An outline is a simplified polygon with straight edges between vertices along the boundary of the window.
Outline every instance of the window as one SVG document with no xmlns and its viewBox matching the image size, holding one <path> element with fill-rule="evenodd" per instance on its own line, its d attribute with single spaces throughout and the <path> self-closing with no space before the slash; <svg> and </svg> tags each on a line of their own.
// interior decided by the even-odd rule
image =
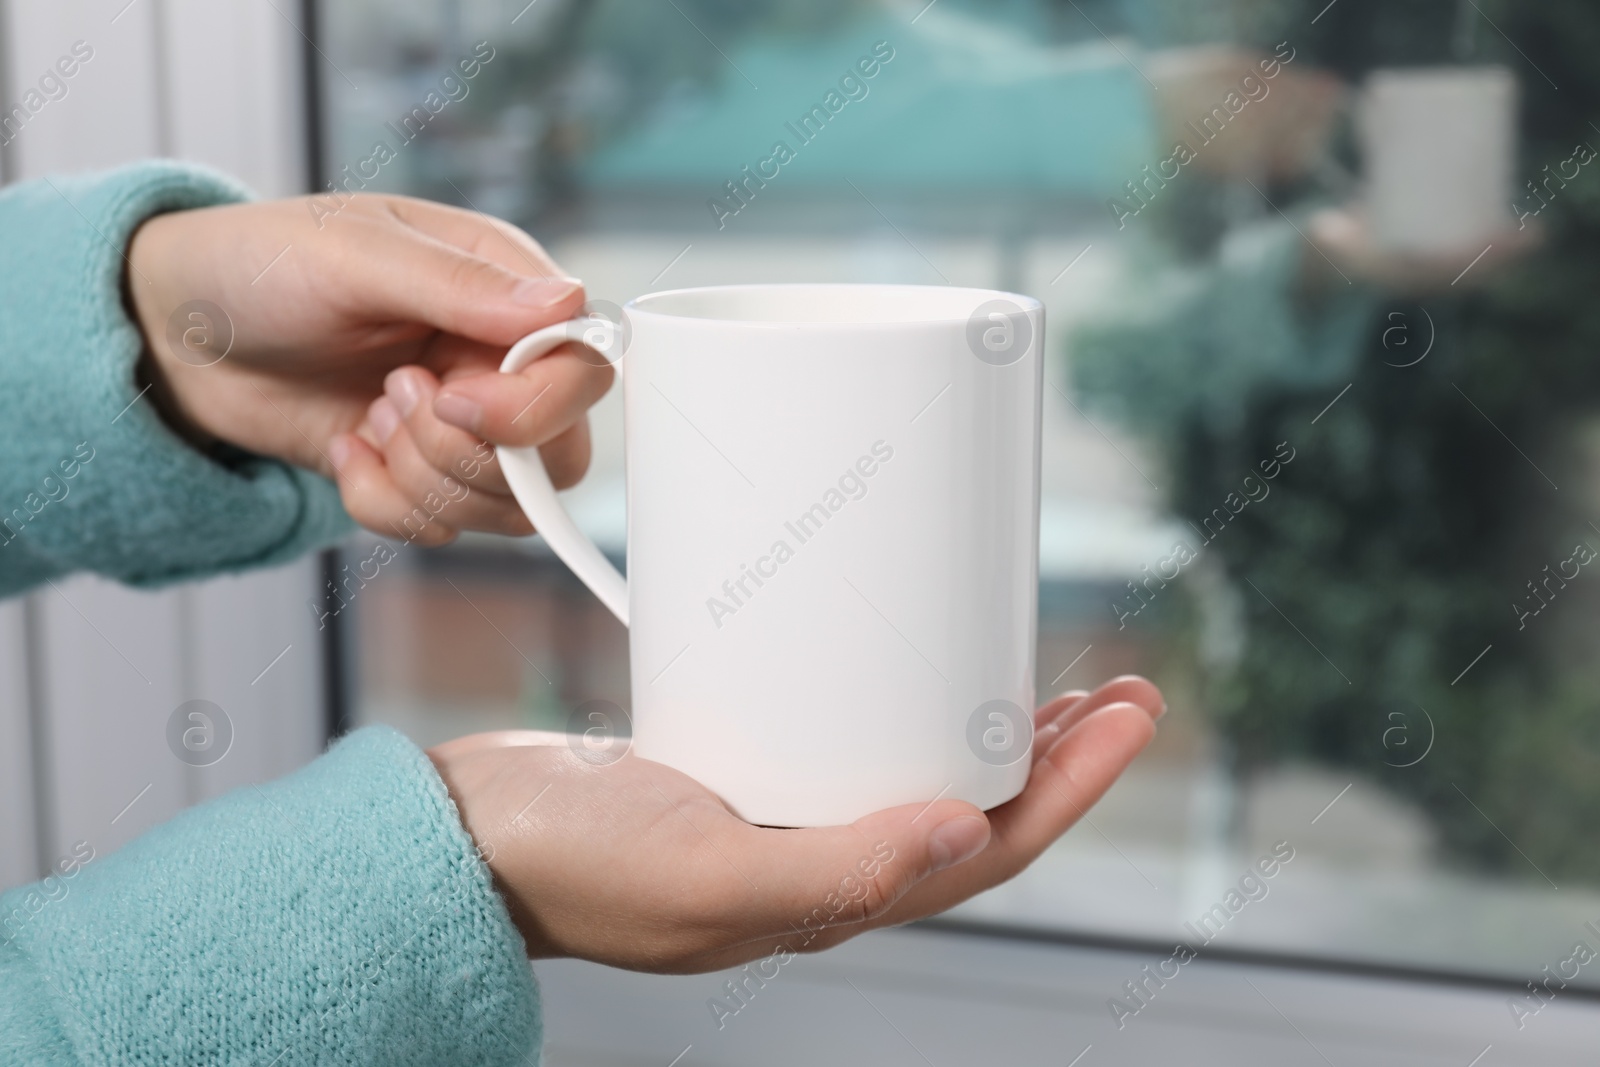
<svg viewBox="0 0 1600 1067">
<path fill-rule="evenodd" d="M 1508 4 L 1108 0 L 915 3 L 515 0 L 327 0 L 320 30 L 325 179 L 430 197 L 509 218 L 530 229 L 597 299 L 618 303 L 655 289 L 739 281 L 899 281 L 999 287 L 1038 295 L 1048 307 L 1038 680 L 1041 696 L 1135 670 L 1161 682 L 1172 706 L 1155 744 L 1085 821 L 1025 875 L 954 912 L 961 922 L 1161 944 L 1214 939 L 1218 948 L 1528 980 L 1570 958 L 1575 941 L 1599 947 L 1600 871 L 1591 842 L 1600 807 L 1595 624 L 1600 608 L 1595 290 L 1585 242 L 1599 221 L 1590 61 L 1572 42 L 1600 30 L 1600 13 L 1575 1 L 1520 8 Z M 537 542 L 468 537 L 438 553 L 407 548 L 347 605 L 356 719 L 394 723 L 424 743 L 483 728 L 563 728 L 567 709 L 594 697 L 628 705 L 626 632 Z M 614 392 L 593 411 L 594 464 L 569 501 L 580 522 L 620 561 L 625 525 L 619 400 Z"/>
</svg>

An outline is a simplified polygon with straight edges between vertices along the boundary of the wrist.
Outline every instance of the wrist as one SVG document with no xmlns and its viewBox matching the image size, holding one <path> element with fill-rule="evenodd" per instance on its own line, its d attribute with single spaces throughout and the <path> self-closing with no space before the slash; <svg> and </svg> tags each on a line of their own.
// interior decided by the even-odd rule
<svg viewBox="0 0 1600 1067">
<path fill-rule="evenodd" d="M 225 443 L 205 430 L 185 413 L 169 379 L 153 354 L 151 345 L 148 340 L 135 368 L 135 384 L 141 393 L 147 393 L 150 404 L 167 427 L 187 443 L 200 451 L 210 453 Z"/>
<path fill-rule="evenodd" d="M 166 308 L 155 249 L 160 245 L 160 215 L 140 226 L 131 237 L 121 291 L 125 312 L 139 330 L 143 343 L 134 374 L 136 387 L 147 396 L 159 416 L 174 433 L 201 451 L 211 451 L 222 442 L 195 418 L 179 388 L 177 378 L 184 370 L 207 366 L 221 357 L 205 347 L 216 339 L 216 324 L 200 309 Z M 184 360 L 171 350 L 175 335 L 178 344 L 184 348 Z M 193 321 L 186 317 L 186 309 L 192 313 Z"/>
<path fill-rule="evenodd" d="M 497 748 L 519 748 L 524 755 L 541 754 L 540 749 L 553 744 L 556 735 L 528 732 L 506 732 L 462 737 L 425 751 L 454 806 L 459 818 L 523 942 L 528 959 L 553 959 L 569 955 L 554 944 L 547 924 L 534 913 L 525 857 L 549 854 L 535 842 L 542 823 L 538 818 L 526 818 L 527 767 L 514 767 Z M 514 807 L 522 809 L 507 822 L 503 815 Z"/>
</svg>

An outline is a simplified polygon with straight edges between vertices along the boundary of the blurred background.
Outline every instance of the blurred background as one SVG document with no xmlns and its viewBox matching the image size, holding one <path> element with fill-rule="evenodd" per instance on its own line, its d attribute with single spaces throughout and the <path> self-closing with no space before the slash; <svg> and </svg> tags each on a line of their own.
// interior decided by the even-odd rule
<svg viewBox="0 0 1600 1067">
<path fill-rule="evenodd" d="M 143 19 L 152 113 L 174 117 L 137 143 L 225 165 L 271 193 L 370 189 L 423 196 L 514 220 L 610 305 L 656 289 L 742 281 L 908 282 L 996 287 L 1035 295 L 1047 305 L 1038 674 L 1040 697 L 1135 670 L 1160 682 L 1171 704 L 1155 744 L 1080 826 L 1024 875 L 926 926 L 799 962 L 785 991 L 761 992 L 725 1035 L 706 1008 L 727 977 L 647 979 L 564 963 L 544 966 L 554 1063 L 917 1061 L 1138 1062 L 1169 1052 L 1196 1062 L 1558 1062 L 1595 1020 L 1600 966 L 1568 966 L 1576 943 L 1600 950 L 1600 577 L 1600 314 L 1600 167 L 1600 9 L 1579 0 L 940 0 L 905 3 L 832 0 L 320 0 L 219 16 L 187 2 L 117 2 L 106 34 Z M 582 700 L 629 701 L 625 631 L 541 545 L 472 535 L 439 552 L 395 544 L 398 561 L 348 595 L 328 589 L 377 544 L 361 534 L 333 555 L 248 591 L 174 593 L 175 690 L 196 697 L 219 652 L 196 652 L 193 634 L 241 615 L 272 631 L 220 643 L 263 665 L 283 642 L 300 649 L 271 674 L 317 712 L 289 749 L 260 690 L 222 703 L 236 718 L 241 781 L 282 773 L 324 737 L 380 721 L 425 743 L 496 727 L 560 728 Z M 80 736 L 58 724 L 64 684 L 47 658 L 75 614 L 42 597 L 15 612 L 13 645 L 28 704 L 17 790 L 39 830 L 16 854 L 49 856 L 88 815 Z M 619 395 L 594 411 L 595 462 L 568 506 L 620 565 L 626 536 Z M 112 160 L 99 117 L 39 116 L 8 149 L 8 178 Z M 1172 983 L 1127 990 L 1282 841 L 1294 856 Z M 25 90 L 37 40 L 63 50 L 77 31 L 11 3 L 10 96 Z M 230 785 L 221 763 L 168 789 L 170 808 Z M 81 594 L 114 620 L 146 603 L 89 582 Z"/>
</svg>

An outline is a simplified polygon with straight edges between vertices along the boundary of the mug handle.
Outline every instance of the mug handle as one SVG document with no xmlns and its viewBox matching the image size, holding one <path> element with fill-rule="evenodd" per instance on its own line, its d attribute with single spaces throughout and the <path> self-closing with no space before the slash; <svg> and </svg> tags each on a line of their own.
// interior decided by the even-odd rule
<svg viewBox="0 0 1600 1067">
<path fill-rule="evenodd" d="M 554 489 L 537 447 L 498 446 L 495 453 L 516 501 L 558 557 L 626 627 L 629 620 L 627 580 L 601 551 L 575 524 Z M 608 357 L 610 348 L 618 343 L 618 325 L 596 314 L 549 326 L 523 337 L 509 350 L 500 367 L 500 372 L 513 374 L 560 345 L 571 342 L 581 343 Z"/>
</svg>

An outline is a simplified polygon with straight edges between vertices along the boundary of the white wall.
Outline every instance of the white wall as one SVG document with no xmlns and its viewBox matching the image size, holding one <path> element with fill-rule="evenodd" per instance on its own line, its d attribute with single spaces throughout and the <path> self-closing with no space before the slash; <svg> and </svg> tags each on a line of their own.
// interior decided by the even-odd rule
<svg viewBox="0 0 1600 1067">
<path fill-rule="evenodd" d="M 317 755 L 323 745 L 322 651 L 307 603 L 319 585 L 313 560 L 283 568 L 153 593 L 135 592 L 92 577 L 77 577 L 0 606 L 0 887 L 31 880 L 75 841 L 88 840 L 102 855 L 197 800 L 285 773 Z M 77 40 L 88 42 L 95 54 L 69 82 L 69 92 L 34 116 L 0 158 L 8 181 L 161 155 L 203 162 L 229 171 L 267 196 L 302 192 L 305 175 L 299 5 L 293 0 L 97 0 L 69 4 L 0 0 L 4 105 L 8 108 Z M 208 699 L 224 709 L 235 735 L 226 756 L 205 768 L 175 758 L 167 743 L 167 722 L 180 703 Z"/>
</svg>

